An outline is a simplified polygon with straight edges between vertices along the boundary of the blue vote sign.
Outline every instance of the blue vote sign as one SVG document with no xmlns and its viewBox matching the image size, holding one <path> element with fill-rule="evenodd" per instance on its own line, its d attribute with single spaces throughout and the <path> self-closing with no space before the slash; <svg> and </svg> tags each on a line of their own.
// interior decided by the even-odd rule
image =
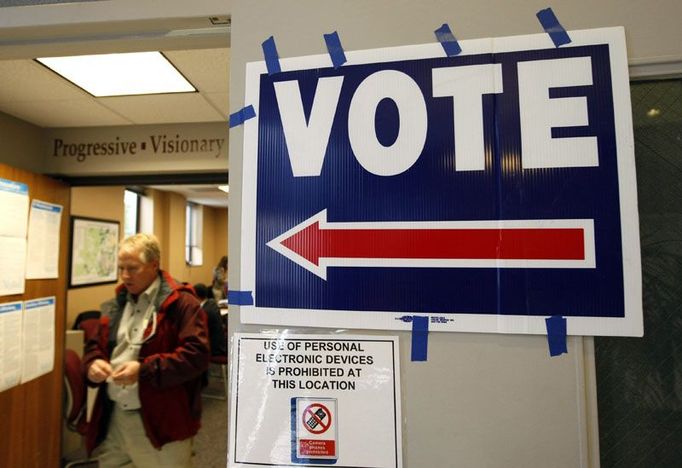
<svg viewBox="0 0 682 468">
<path fill-rule="evenodd" d="M 241 290 L 253 291 L 254 305 L 242 308 L 242 322 L 350 328 L 404 329 L 414 314 L 429 315 L 432 330 L 520 333 L 546 333 L 544 318 L 555 315 L 567 316 L 569 335 L 642 335 L 641 277 L 634 155 L 626 50 L 623 28 L 569 32 L 572 42 L 557 49 L 546 34 L 460 42 L 462 54 L 448 58 L 438 44 L 346 52 L 347 63 L 335 70 L 328 55 L 282 59 L 280 73 L 268 74 L 264 61 L 247 64 L 245 101 L 256 109 L 257 118 L 245 121 L 241 221 Z"/>
</svg>

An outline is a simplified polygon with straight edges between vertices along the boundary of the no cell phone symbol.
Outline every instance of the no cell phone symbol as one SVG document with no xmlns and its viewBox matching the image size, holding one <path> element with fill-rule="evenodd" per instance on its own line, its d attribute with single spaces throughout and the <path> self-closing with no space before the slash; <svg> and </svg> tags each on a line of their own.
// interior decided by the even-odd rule
<svg viewBox="0 0 682 468">
<path fill-rule="evenodd" d="M 313 434 L 321 434 L 327 431 L 331 425 L 332 418 L 331 411 L 323 405 L 318 403 L 314 403 L 308 406 L 307 406 L 302 415 L 304 426 L 307 430 Z"/>
</svg>

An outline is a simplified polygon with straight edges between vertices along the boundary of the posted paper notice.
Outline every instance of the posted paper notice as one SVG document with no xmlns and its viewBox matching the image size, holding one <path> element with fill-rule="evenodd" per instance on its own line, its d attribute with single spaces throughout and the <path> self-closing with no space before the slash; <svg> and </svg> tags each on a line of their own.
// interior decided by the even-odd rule
<svg viewBox="0 0 682 468">
<path fill-rule="evenodd" d="M 52 371 L 54 367 L 55 339 L 55 297 L 48 297 L 24 302 L 23 339 L 23 351 L 22 384 Z"/>
<path fill-rule="evenodd" d="M 22 367 L 22 313 L 23 309 L 22 302 L 14 302 L 10 303 L 0 304 L 0 392 L 6 390 L 19 384 L 21 379 Z"/>
<path fill-rule="evenodd" d="M 31 204 L 28 232 L 28 241 L 26 267 L 26 279 L 33 279 L 58 278 L 58 265 L 60 246 L 60 231 L 62 206 L 34 199 Z"/>
</svg>

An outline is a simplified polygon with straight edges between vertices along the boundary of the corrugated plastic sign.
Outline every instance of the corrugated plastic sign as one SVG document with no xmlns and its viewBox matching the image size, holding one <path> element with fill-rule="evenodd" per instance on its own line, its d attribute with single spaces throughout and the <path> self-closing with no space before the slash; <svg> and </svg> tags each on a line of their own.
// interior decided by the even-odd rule
<svg viewBox="0 0 682 468">
<path fill-rule="evenodd" d="M 633 140 L 625 39 L 622 27 L 570 32 L 571 43 L 557 49 L 546 34 L 460 42 L 462 54 L 446 58 L 440 43 L 345 53 L 348 61 L 335 70 L 328 55 L 281 59 L 281 72 L 268 75 L 264 61 L 247 64 L 246 103 L 255 106 L 257 117 L 244 123 L 241 290 L 253 292 L 254 305 L 241 309 L 243 322 L 352 328 L 407 329 L 412 314 L 430 315 L 431 330 L 519 333 L 546 333 L 544 318 L 558 314 L 568 318 L 568 335 L 642 335 L 641 274 Z"/>
</svg>

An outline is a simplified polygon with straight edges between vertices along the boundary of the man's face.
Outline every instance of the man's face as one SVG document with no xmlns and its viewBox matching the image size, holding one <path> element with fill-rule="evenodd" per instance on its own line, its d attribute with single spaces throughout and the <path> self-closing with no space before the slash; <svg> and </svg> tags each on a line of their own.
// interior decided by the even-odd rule
<svg viewBox="0 0 682 468">
<path fill-rule="evenodd" d="M 120 251 L 118 257 L 118 266 L 121 280 L 129 292 L 134 295 L 138 295 L 147 289 L 155 279 L 158 273 L 158 262 L 156 261 L 145 263 L 140 260 L 140 251 Z"/>
</svg>

